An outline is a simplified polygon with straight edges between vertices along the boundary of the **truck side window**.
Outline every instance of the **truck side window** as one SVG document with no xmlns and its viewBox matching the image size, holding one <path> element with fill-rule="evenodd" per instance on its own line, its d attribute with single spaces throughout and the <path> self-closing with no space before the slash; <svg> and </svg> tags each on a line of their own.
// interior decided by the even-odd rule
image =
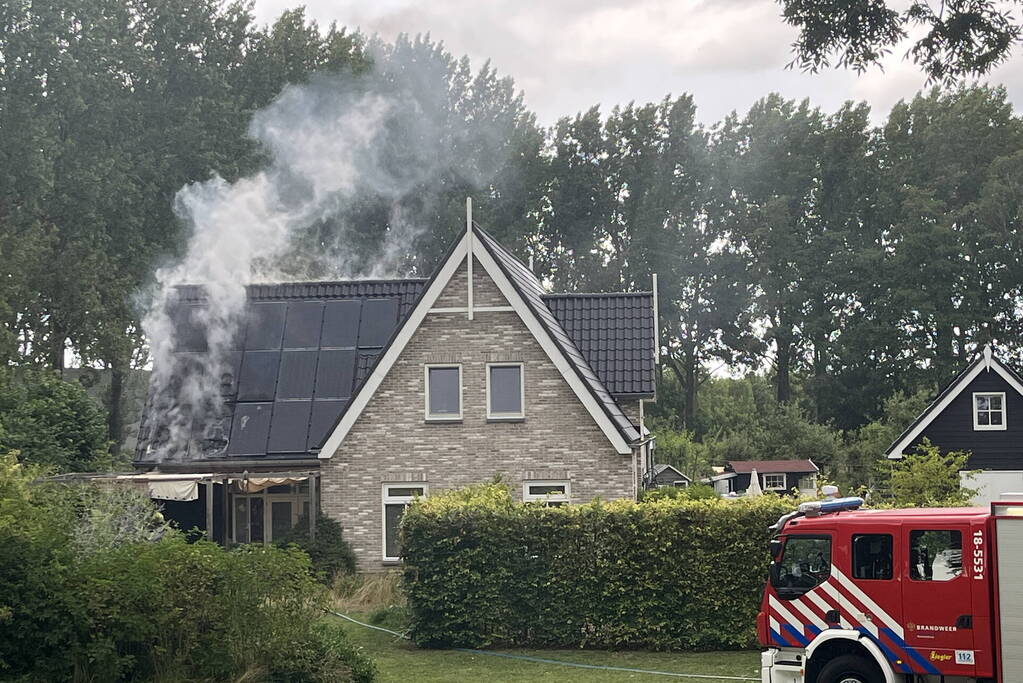
<svg viewBox="0 0 1023 683">
<path fill-rule="evenodd" d="M 866 534 L 853 536 L 852 545 L 853 577 L 857 579 L 874 580 L 888 580 L 892 578 L 893 572 L 893 537 L 888 534 Z"/>
<path fill-rule="evenodd" d="M 822 583 L 830 576 L 831 558 L 831 540 L 827 537 L 794 536 L 786 539 L 776 576 L 772 577 L 772 584 L 778 589 L 804 592 Z"/>
<path fill-rule="evenodd" d="M 922 581 L 947 581 L 962 575 L 962 533 L 957 530 L 913 530 L 910 534 L 910 579 Z"/>
</svg>

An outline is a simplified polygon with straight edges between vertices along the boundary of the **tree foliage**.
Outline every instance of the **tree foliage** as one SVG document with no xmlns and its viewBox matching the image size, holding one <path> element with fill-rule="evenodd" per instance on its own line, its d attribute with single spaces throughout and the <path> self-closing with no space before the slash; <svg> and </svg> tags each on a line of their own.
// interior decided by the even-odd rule
<svg viewBox="0 0 1023 683">
<path fill-rule="evenodd" d="M 971 497 L 977 492 L 961 484 L 960 472 L 966 470 L 969 453 L 963 452 L 944 453 L 926 439 L 915 451 L 893 465 L 890 480 L 890 493 L 893 504 L 902 506 L 923 507 L 946 506 L 951 507 L 969 505 Z"/>
<path fill-rule="evenodd" d="M 999 2 L 992 0 L 955 0 L 933 4 L 928 0 L 913 0 L 907 3 L 895 3 L 888 0 L 860 0 L 856 2 L 836 2 L 832 0 L 780 0 L 785 21 L 800 30 L 799 36 L 793 47 L 795 54 L 793 64 L 807 70 L 816 71 L 832 63 L 861 72 L 876 64 L 894 48 L 913 34 L 921 34 L 910 47 L 909 54 L 931 81 L 951 81 L 967 76 L 980 76 L 1007 60 L 1021 35 L 1021 20 L 1018 13 L 1019 1 Z"/>
</svg>

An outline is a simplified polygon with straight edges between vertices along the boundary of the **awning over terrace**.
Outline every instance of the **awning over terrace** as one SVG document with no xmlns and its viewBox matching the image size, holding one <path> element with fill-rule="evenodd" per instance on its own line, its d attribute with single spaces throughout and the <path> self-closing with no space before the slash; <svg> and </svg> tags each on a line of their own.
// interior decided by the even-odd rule
<svg viewBox="0 0 1023 683">
<path fill-rule="evenodd" d="M 233 486 L 236 493 L 254 494 L 274 486 L 296 484 L 309 480 L 310 509 L 318 509 L 316 480 L 319 474 L 318 470 L 298 470 L 300 471 L 239 473 L 212 472 L 202 473 L 170 473 L 156 472 L 134 473 L 72 473 L 47 477 L 45 481 L 59 483 L 92 483 L 135 487 L 147 492 L 150 498 L 167 501 L 191 502 L 199 499 L 199 484 L 206 486 L 206 532 L 212 539 L 214 486 L 219 485 L 224 504 L 222 509 L 227 510 L 229 490 Z M 309 515 L 310 535 L 315 536 L 315 515 Z M 227 515 L 223 514 L 223 539 L 228 539 Z"/>
</svg>

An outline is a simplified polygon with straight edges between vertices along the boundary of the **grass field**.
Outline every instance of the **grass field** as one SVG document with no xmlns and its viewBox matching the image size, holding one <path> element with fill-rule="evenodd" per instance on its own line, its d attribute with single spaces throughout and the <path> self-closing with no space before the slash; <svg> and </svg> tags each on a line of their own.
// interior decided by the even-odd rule
<svg viewBox="0 0 1023 683">
<path fill-rule="evenodd" d="M 540 663 L 452 650 L 423 650 L 391 635 L 342 621 L 352 640 L 374 658 L 379 668 L 381 683 L 393 683 L 411 681 L 426 683 L 471 681 L 475 683 L 492 683 L 542 681 L 611 683 L 625 681 L 702 681 L 706 683 L 729 683 L 728 679 L 698 679 L 580 668 L 548 663 Z M 521 655 L 577 663 L 671 672 L 747 677 L 759 680 L 759 653 L 754 651 L 695 653 L 618 652 L 580 650 L 494 650 L 495 653 Z"/>
</svg>

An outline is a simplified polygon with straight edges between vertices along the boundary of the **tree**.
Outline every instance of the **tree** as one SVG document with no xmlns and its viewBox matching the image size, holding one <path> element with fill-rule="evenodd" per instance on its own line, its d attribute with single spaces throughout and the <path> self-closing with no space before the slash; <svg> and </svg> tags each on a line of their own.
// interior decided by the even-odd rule
<svg viewBox="0 0 1023 683">
<path fill-rule="evenodd" d="M 1006 3 L 993 0 L 954 0 L 934 4 L 928 0 L 912 0 L 907 3 L 896 3 L 885 0 L 860 0 L 856 2 L 835 2 L 831 0 L 780 0 L 785 22 L 801 30 L 793 47 L 795 55 L 792 63 L 805 70 L 816 71 L 836 61 L 837 66 L 862 71 L 875 64 L 912 33 L 922 29 L 923 35 L 913 43 L 908 53 L 932 82 L 953 81 L 965 76 L 979 76 L 1008 59 L 1021 34 L 1020 19 L 1014 5 L 1020 4 L 1018 0 Z"/>
<path fill-rule="evenodd" d="M 905 457 L 893 466 L 890 482 L 890 493 L 895 504 L 910 507 L 968 506 L 977 491 L 961 486 L 960 472 L 965 470 L 970 453 L 961 452 L 941 453 L 939 448 L 925 439 L 915 453 Z"/>
<path fill-rule="evenodd" d="M 62 380 L 54 371 L 25 369 L 16 373 L 6 369 L 0 376 L 0 451 L 17 451 L 22 462 L 45 467 L 60 472 L 102 471 L 110 468 L 112 462 L 108 446 L 105 414 L 80 385 Z"/>
</svg>

